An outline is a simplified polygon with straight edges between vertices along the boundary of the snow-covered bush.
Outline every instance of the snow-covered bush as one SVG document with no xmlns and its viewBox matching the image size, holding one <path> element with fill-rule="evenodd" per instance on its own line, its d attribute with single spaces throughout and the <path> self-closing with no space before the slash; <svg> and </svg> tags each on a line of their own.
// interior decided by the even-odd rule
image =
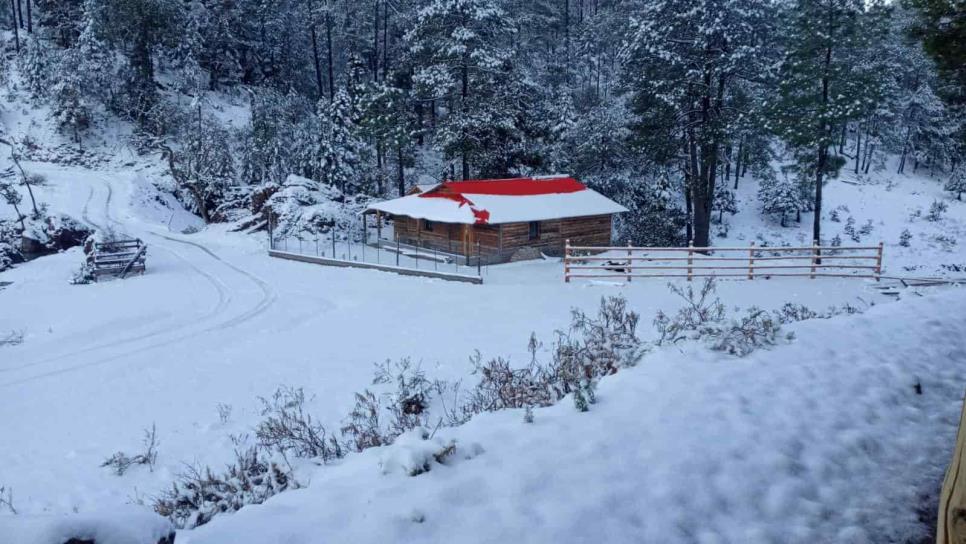
<svg viewBox="0 0 966 544">
<path fill-rule="evenodd" d="M 155 499 L 153 505 L 155 512 L 171 520 L 177 527 L 190 529 L 205 524 L 218 514 L 236 511 L 249 504 L 260 504 L 272 496 L 288 489 L 296 489 L 300 487 L 297 481 L 277 463 L 266 458 L 264 452 L 257 445 L 246 449 L 235 451 L 235 461 L 220 473 L 213 472 L 210 467 L 201 468 L 189 466 L 185 472 L 179 475 L 172 488 Z"/>
<path fill-rule="evenodd" d="M 913 236 L 912 236 L 911 232 L 907 229 L 903 229 L 902 233 L 900 234 L 899 245 L 902 247 L 910 247 L 910 243 Z"/>
<path fill-rule="evenodd" d="M 696 292 L 690 282 L 685 289 L 673 284 L 668 285 L 669 289 L 686 302 L 672 319 L 662 311 L 658 311 L 653 323 L 659 335 L 658 345 L 670 342 L 676 342 L 684 338 L 708 324 L 722 320 L 725 314 L 725 307 L 718 298 L 714 296 L 716 289 L 714 278 L 706 278 L 699 291 Z"/>
<path fill-rule="evenodd" d="M 278 452 L 284 459 L 290 455 L 300 458 L 315 458 L 325 462 L 342 456 L 342 449 L 335 437 L 327 436 L 326 428 L 313 419 L 305 408 L 305 397 L 303 389 L 283 386 L 278 388 L 269 399 L 261 398 L 263 420 L 256 425 L 255 434 L 261 447 Z"/>
<path fill-rule="evenodd" d="M 954 193 L 956 196 L 957 200 L 962 200 L 962 195 L 966 190 L 966 164 L 962 164 L 953 171 L 944 186 L 944 190 Z"/>
<path fill-rule="evenodd" d="M 759 348 L 776 345 L 781 336 L 781 322 L 769 313 L 756 307 L 748 308 L 745 315 L 718 326 L 711 325 L 701 330 L 701 334 L 707 338 L 711 349 L 728 353 L 740 357 L 746 356 Z M 783 337 L 787 340 L 791 340 L 790 334 Z"/>
<path fill-rule="evenodd" d="M 23 343 L 24 332 L 15 330 L 9 332 L 5 334 L 0 335 L 0 347 L 7 346 L 14 346 Z"/>
<path fill-rule="evenodd" d="M 456 441 L 447 441 L 433 436 L 426 428 L 418 427 L 403 434 L 389 447 L 384 450 L 380 458 L 379 465 L 383 474 L 401 473 L 411 477 L 429 472 L 434 464 L 445 464 L 457 451 Z"/>
<path fill-rule="evenodd" d="M 714 278 L 706 278 L 700 290 L 696 292 L 690 284 L 684 289 L 670 283 L 668 288 L 686 303 L 672 319 L 660 310 L 653 321 L 659 335 L 657 345 L 687 339 L 701 341 L 707 344 L 712 350 L 724 351 L 740 357 L 747 355 L 759 348 L 776 344 L 780 336 L 782 321 L 781 316 L 775 316 L 756 307 L 749 308 L 744 315 L 737 318 L 726 318 L 725 307 L 715 295 L 716 286 Z M 806 315 L 804 310 L 792 307 L 787 310 L 789 314 Z M 792 339 L 789 334 L 785 339 Z"/>
<path fill-rule="evenodd" d="M 19 225 L 13 221 L 0 220 L 0 271 L 5 270 L 18 263 L 23 262 L 24 258 L 20 249 L 21 242 Z M 1 188 L 0 190 L 0 197 L 3 196 Z"/>
<path fill-rule="evenodd" d="M 103 462 L 100 467 L 109 467 L 116 475 L 121 476 L 130 468 L 136 465 L 147 465 L 152 472 L 157 458 L 157 448 L 159 444 L 157 437 L 156 428 L 153 423 L 150 429 L 145 429 L 142 443 L 144 450 L 140 453 L 133 456 L 129 456 L 121 451 L 117 452 Z"/>
<path fill-rule="evenodd" d="M 0 485 L 0 509 L 6 509 L 12 514 L 17 515 L 17 511 L 14 505 L 12 489 L 9 488 L 3 485 Z"/>
<path fill-rule="evenodd" d="M 332 229 L 343 231 L 353 228 L 358 220 L 358 215 L 368 203 L 368 198 L 361 196 L 347 197 L 336 188 L 310 179 L 290 174 L 285 182 L 267 200 L 264 205 L 266 212 L 270 210 L 274 233 L 279 237 L 292 237 L 302 235 L 316 235 L 328 232 Z"/>
<path fill-rule="evenodd" d="M 933 222 L 937 222 L 941 220 L 943 216 L 948 209 L 948 203 L 938 200 L 934 200 L 930 206 L 929 211 L 925 216 L 926 220 Z"/>
<path fill-rule="evenodd" d="M 492 358 L 484 362 L 480 353 L 476 352 L 470 359 L 474 367 L 473 374 L 478 377 L 477 383 L 469 392 L 468 397 L 462 406 L 462 411 L 466 418 L 478 413 L 506 409 L 513 409 L 537 406 L 549 406 L 562 396 L 562 388 L 554 387 L 557 377 L 552 368 L 542 365 L 533 358 L 528 365 L 521 367 L 514 367 L 503 357 Z"/>
</svg>

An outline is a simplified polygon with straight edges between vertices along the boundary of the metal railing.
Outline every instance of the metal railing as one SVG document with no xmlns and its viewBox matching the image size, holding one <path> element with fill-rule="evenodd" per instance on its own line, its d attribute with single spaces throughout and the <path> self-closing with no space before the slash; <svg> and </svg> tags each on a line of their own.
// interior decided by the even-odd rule
<svg viewBox="0 0 966 544">
<path fill-rule="evenodd" d="M 318 257 L 340 261 L 347 264 L 358 263 L 418 271 L 444 272 L 453 274 L 482 276 L 486 270 L 485 259 L 481 257 L 482 247 L 477 243 L 473 254 L 469 256 L 455 254 L 443 251 L 429 245 L 419 245 L 393 240 L 377 238 L 372 239 L 369 235 L 354 237 L 352 231 L 331 230 L 327 233 L 316 235 L 282 235 L 270 237 L 270 250 Z"/>
<path fill-rule="evenodd" d="M 669 247 L 571 246 L 567 239 L 564 254 L 564 279 L 567 283 L 573 278 L 595 278 L 631 280 L 635 278 L 663 278 L 674 277 L 692 279 L 698 277 L 728 277 L 752 279 L 763 277 L 838 277 L 879 279 L 882 272 L 883 246 L 881 242 L 876 246 L 820 246 L 816 241 L 812 246 L 798 247 L 757 246 L 753 243 L 746 247 Z"/>
</svg>

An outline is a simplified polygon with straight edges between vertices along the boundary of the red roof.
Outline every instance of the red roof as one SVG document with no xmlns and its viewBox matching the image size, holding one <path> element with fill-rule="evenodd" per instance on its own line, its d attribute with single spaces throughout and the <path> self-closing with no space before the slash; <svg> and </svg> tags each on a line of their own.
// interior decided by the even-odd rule
<svg viewBox="0 0 966 544">
<path fill-rule="evenodd" d="M 572 177 L 553 177 L 551 178 L 522 178 L 450 181 L 444 182 L 439 186 L 430 191 L 420 194 L 421 197 L 428 197 L 470 194 L 512 196 L 528 196 L 579 192 L 585 190 L 587 187 Z"/>
</svg>

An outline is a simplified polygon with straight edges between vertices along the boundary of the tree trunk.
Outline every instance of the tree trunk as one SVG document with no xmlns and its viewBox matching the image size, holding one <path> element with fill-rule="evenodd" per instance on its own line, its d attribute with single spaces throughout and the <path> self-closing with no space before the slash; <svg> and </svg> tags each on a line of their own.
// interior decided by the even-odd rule
<svg viewBox="0 0 966 544">
<path fill-rule="evenodd" d="M 383 9 L 383 53 L 382 51 L 383 59 L 383 80 L 387 80 L 389 73 L 388 50 L 389 34 L 388 30 L 389 26 L 389 7 L 387 3 Z"/>
<path fill-rule="evenodd" d="M 466 114 L 466 103 L 468 95 L 468 60 L 464 59 L 462 70 L 461 111 L 465 117 Z M 462 180 L 469 179 L 470 175 L 468 155 L 467 142 L 468 137 L 464 127 L 461 163 L 462 169 Z"/>
<path fill-rule="evenodd" d="M 862 127 L 861 123 L 857 123 L 856 132 L 855 164 L 854 172 L 856 175 L 859 173 L 861 158 L 862 152 L 861 154 L 862 146 L 861 148 L 862 136 Z"/>
<path fill-rule="evenodd" d="M 16 0 L 16 14 L 18 21 L 18 27 L 22 30 L 24 27 L 24 21 L 22 7 L 22 0 Z"/>
<path fill-rule="evenodd" d="M 315 15 L 314 4 L 314 0 L 309 0 L 309 18 L 310 34 L 317 89 L 319 100 L 323 97 L 325 92 L 324 90 L 320 55 L 319 51 Z"/>
<path fill-rule="evenodd" d="M 32 34 L 32 17 L 31 0 L 26 0 L 26 6 L 27 20 L 26 18 L 27 32 Z"/>
<path fill-rule="evenodd" d="M 823 121 L 824 125 L 821 132 L 816 169 L 816 181 L 813 226 L 813 239 L 817 244 L 821 245 L 821 226 L 823 178 L 828 160 L 828 146 L 832 128 L 827 121 Z M 829 99 L 830 77 L 830 69 L 832 54 L 832 47 L 830 43 L 826 48 L 823 74 L 822 79 L 822 101 L 823 111 L 827 106 Z M 822 259 L 818 258 L 814 261 L 820 265 Z M 831 14 L 830 14 L 829 26 L 831 27 Z"/>
<path fill-rule="evenodd" d="M 742 166 L 742 156 L 744 152 L 744 138 L 743 135 L 739 142 L 738 150 L 736 156 L 736 164 L 734 172 L 735 173 L 734 180 L 734 189 L 737 190 L 739 182 L 739 174 L 741 170 Z"/>
<path fill-rule="evenodd" d="M 379 65 L 379 37 L 380 27 L 379 23 L 380 9 L 380 5 L 379 0 L 374 0 L 373 31 L 373 40 L 372 65 L 372 76 L 374 81 L 378 81 Z"/>
<path fill-rule="evenodd" d="M 16 11 L 16 0 L 10 0 L 11 11 L 11 15 L 12 27 L 15 39 L 15 48 L 17 53 L 21 52 L 20 51 L 20 45 L 18 25 Z"/>
<path fill-rule="evenodd" d="M 328 2 L 326 2 L 325 22 L 326 30 L 327 54 L 327 68 L 329 95 L 329 101 L 333 100 L 334 96 L 334 78 L 333 57 L 332 34 L 332 25 Z"/>
<path fill-rule="evenodd" d="M 404 166 L 403 159 L 403 152 L 401 143 L 397 143 L 396 149 L 397 155 L 397 185 L 400 197 L 405 196 Z"/>
</svg>

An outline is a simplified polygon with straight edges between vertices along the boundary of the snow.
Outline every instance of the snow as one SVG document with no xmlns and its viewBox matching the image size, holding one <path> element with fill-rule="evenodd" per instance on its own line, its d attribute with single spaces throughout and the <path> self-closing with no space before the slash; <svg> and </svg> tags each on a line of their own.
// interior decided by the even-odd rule
<svg viewBox="0 0 966 544">
<path fill-rule="evenodd" d="M 789 301 L 819 310 L 846 303 L 869 310 L 865 315 L 797 324 L 795 342 L 742 359 L 725 357 L 682 344 L 653 353 L 634 369 L 604 380 L 591 413 L 577 414 L 569 402 L 535 412 L 535 423 L 525 426 L 522 412 L 483 415 L 462 428 L 435 430 L 430 448 L 416 439 L 350 457 L 334 465 L 309 469 L 306 489 L 288 492 L 178 536 L 178 542 L 557 541 L 619 540 L 630 533 L 647 542 L 702 542 L 878 541 L 881 533 L 897 540 L 923 533 L 916 510 L 929 502 L 949 453 L 964 380 L 961 290 L 901 290 L 897 304 L 869 282 L 846 279 L 721 281 L 718 292 L 726 306 L 777 308 Z M 483 287 L 362 270 L 328 268 L 268 258 L 263 237 L 230 233 L 224 224 L 187 236 L 179 231 L 198 222 L 156 191 L 158 172 L 147 164 L 109 164 L 98 170 L 28 162 L 27 169 L 50 178 L 37 194 L 53 211 L 144 239 L 150 248 L 146 276 L 77 287 L 66 283 L 84 258 L 78 248 L 0 272 L 0 282 L 13 282 L 0 292 L 0 331 L 24 330 L 24 344 L 0 348 L 0 420 L 6 447 L 0 447 L 0 484 L 12 490 L 19 517 L 0 513 L 0 543 L 34 516 L 88 514 L 145 502 L 169 485 L 187 463 L 221 467 L 232 458 L 232 435 L 248 434 L 259 419 L 258 396 L 268 396 L 280 385 L 302 386 L 311 397 L 306 408 L 330 429 L 336 429 L 353 404 L 353 393 L 371 386 L 373 362 L 412 356 L 432 378 L 472 380 L 468 357 L 474 349 L 527 362 L 526 342 L 531 330 L 548 345 L 555 330 L 567 327 L 571 307 L 592 311 L 603 295 L 622 294 L 642 317 L 641 336 L 653 338 L 649 323 L 659 308 L 672 313 L 680 304 L 661 281 L 563 283 L 561 263 L 553 259 L 487 267 Z M 828 236 L 840 235 L 849 214 L 859 226 L 874 218 L 874 230 L 862 243 L 886 240 L 886 273 L 955 276 L 963 260 L 961 245 L 936 242 L 939 235 L 964 239 L 966 205 L 944 197 L 937 182 L 922 177 L 886 175 L 879 184 L 831 182 L 826 193 L 831 208 L 845 204 L 841 223 L 824 222 Z M 741 213 L 726 217 L 729 238 L 715 238 L 720 245 L 808 243 L 810 215 L 784 229 L 759 217 L 753 200 L 758 185 L 743 178 L 738 191 Z M 117 476 L 99 464 L 116 451 L 137 454 L 143 429 L 155 423 L 160 441 L 158 463 Z M 457 456 L 413 478 L 405 474 L 431 450 L 455 441 Z M 949 203 L 949 212 L 938 222 L 910 217 L 939 198 Z M 902 229 L 914 232 L 911 248 L 897 245 Z M 217 405 L 230 406 L 230 418 L 220 419 Z M 923 396 L 909 393 L 920 380 Z"/>
<path fill-rule="evenodd" d="M 630 535 L 642 542 L 812 543 L 906 541 L 925 538 L 927 529 L 917 510 L 935 492 L 951 450 L 966 371 L 966 320 L 948 315 L 948 308 L 966 308 L 966 292 L 959 290 L 870 309 L 866 314 L 797 324 L 795 342 L 739 360 L 693 347 L 672 347 L 652 353 L 636 367 L 601 381 L 597 402 L 588 413 L 578 414 L 570 402 L 534 411 L 534 423 L 524 423 L 522 409 L 479 416 L 463 427 L 437 431 L 436 442 L 416 451 L 416 460 L 386 474 L 386 458 L 396 459 L 399 445 L 369 450 L 336 465 L 317 468 L 307 489 L 286 493 L 178 537 L 186 543 L 253 542 L 527 542 L 531 543 L 623 541 Z M 452 466 L 431 463 L 431 470 L 411 477 L 407 469 L 426 460 L 426 452 L 450 441 L 478 443 L 483 453 Z M 410 451 L 415 437 L 406 437 L 403 447 Z"/>
<path fill-rule="evenodd" d="M 71 539 L 88 540 L 101 544 L 157 544 L 163 539 L 174 533 L 173 525 L 166 519 L 137 507 L 129 506 L 88 513 L 60 515 L 36 515 L 0 518 L 0 534 L 10 539 L 4 541 L 19 544 L 61 544 Z"/>
<path fill-rule="evenodd" d="M 478 221 L 472 210 L 485 210 L 490 214 L 486 223 L 493 224 L 538 221 L 571 217 L 578 217 L 622 213 L 628 210 L 590 188 L 579 192 L 537 195 L 514 196 L 473 194 L 467 196 L 472 204 L 466 205 L 452 199 L 428 197 L 418 194 L 372 204 L 367 209 L 381 211 L 391 215 L 397 215 L 448 223 L 473 224 Z"/>
</svg>

